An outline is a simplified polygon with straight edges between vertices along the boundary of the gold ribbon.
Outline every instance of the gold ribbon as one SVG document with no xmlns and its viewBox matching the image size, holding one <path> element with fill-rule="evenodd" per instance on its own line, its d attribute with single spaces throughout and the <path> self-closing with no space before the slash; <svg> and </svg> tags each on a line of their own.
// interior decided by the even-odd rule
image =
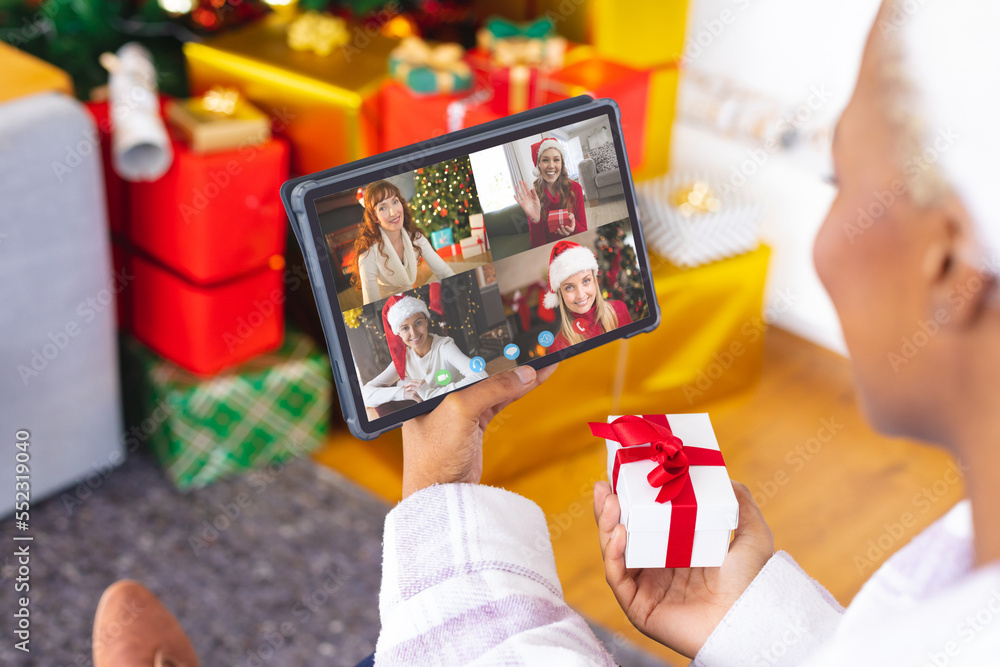
<svg viewBox="0 0 1000 667">
<path fill-rule="evenodd" d="M 471 76 L 471 70 L 468 64 L 463 60 L 464 50 L 459 44 L 450 42 L 432 46 L 419 37 L 411 36 L 404 39 L 391 53 L 389 57 L 398 61 L 395 70 L 395 77 L 405 83 L 412 70 L 426 67 L 434 73 L 439 91 L 447 94 L 453 90 L 456 78 Z"/>
<path fill-rule="evenodd" d="M 236 89 L 218 86 L 212 88 L 203 95 L 201 99 L 201 107 L 206 111 L 225 116 L 231 116 L 234 114 L 240 98 L 240 94 Z"/>
<path fill-rule="evenodd" d="M 301 51 L 311 51 L 320 56 L 330 55 L 334 49 L 349 42 L 350 34 L 343 19 L 311 11 L 302 14 L 289 25 L 287 36 L 288 46 L 294 50 Z"/>
</svg>

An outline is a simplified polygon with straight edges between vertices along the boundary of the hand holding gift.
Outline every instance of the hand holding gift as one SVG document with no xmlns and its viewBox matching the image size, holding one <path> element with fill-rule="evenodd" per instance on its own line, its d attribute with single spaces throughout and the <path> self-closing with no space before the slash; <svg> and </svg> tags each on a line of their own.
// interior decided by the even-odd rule
<svg viewBox="0 0 1000 667">
<path fill-rule="evenodd" d="M 695 516 L 703 495 L 704 470 L 726 471 L 723 466 L 699 465 L 698 460 L 715 458 L 695 450 L 709 450 L 711 442 L 697 438 L 712 432 L 707 415 L 642 416 L 626 416 L 609 424 L 591 423 L 595 435 L 608 437 L 612 484 L 617 476 L 617 495 L 608 483 L 599 481 L 594 490 L 594 508 L 607 581 L 629 619 L 641 632 L 691 658 L 695 655 L 724 616 L 773 554 L 773 538 L 748 489 L 740 483 L 728 482 L 738 502 L 738 525 L 720 567 L 671 567 L 670 546 L 685 545 L 693 551 L 683 555 L 689 563 L 714 556 L 704 551 L 712 540 L 701 540 L 693 525 L 678 520 L 674 526 L 639 526 L 634 519 L 649 519 L 679 509 L 682 514 L 691 512 L 684 499 L 689 493 L 695 497 Z M 626 564 L 628 539 L 639 545 L 654 532 L 651 528 L 667 529 L 669 537 L 661 541 L 667 548 L 660 565 L 628 568 Z M 650 512 L 646 499 L 663 506 Z M 672 496 L 673 500 L 657 503 L 655 497 Z M 634 488 L 636 478 L 650 489 Z M 641 468 L 623 473 L 628 467 Z M 689 447 L 687 440 L 699 443 Z"/>
</svg>

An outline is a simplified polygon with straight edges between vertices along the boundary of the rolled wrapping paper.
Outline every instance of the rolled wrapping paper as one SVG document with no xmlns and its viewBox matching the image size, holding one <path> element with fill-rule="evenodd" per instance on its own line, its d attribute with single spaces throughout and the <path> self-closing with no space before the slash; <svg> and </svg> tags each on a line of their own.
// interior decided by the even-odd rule
<svg viewBox="0 0 1000 667">
<path fill-rule="evenodd" d="M 110 68 L 109 83 L 111 126 L 112 164 L 119 176 L 128 181 L 154 181 L 164 175 L 171 165 L 173 157 L 170 141 L 160 113 L 156 73 L 149 52 L 138 43 L 131 42 L 122 46 L 114 57 L 103 60 Z"/>
</svg>

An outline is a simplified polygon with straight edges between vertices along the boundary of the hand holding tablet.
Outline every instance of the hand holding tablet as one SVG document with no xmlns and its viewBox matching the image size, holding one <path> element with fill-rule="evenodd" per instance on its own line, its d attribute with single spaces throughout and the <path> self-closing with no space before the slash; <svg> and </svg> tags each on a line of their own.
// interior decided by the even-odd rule
<svg viewBox="0 0 1000 667">
<path fill-rule="evenodd" d="M 611 341 L 656 328 L 659 316 L 615 102 L 577 97 L 287 182 L 281 194 L 304 256 L 323 325 L 345 421 L 356 436 L 367 440 L 435 408 L 447 395 L 521 365 L 537 369 Z M 607 126 L 620 165 L 604 178 L 621 178 L 624 194 L 595 200 L 587 196 L 579 166 L 595 141 L 607 140 Z M 621 239 L 634 250 L 598 263 L 597 244 L 599 237 Z M 623 275 L 642 276 L 643 296 L 627 296 Z"/>
</svg>

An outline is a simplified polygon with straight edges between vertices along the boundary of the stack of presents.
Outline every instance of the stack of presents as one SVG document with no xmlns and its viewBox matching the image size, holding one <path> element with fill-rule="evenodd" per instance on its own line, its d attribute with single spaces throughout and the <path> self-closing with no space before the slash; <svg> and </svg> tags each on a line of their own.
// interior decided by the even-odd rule
<svg viewBox="0 0 1000 667">
<path fill-rule="evenodd" d="M 110 158 L 108 104 L 87 102 L 101 136 L 114 262 L 124 284 L 118 301 L 127 412 L 142 425 L 160 413 L 149 441 L 178 488 L 199 487 L 221 476 L 309 451 L 324 441 L 333 398 L 328 360 L 314 343 L 283 318 L 292 284 L 285 266 L 287 223 L 278 195 L 282 181 L 580 94 L 612 98 L 619 104 L 628 159 L 636 179 L 660 176 L 668 170 L 669 143 L 687 8 L 687 0 L 636 0 L 625 8 L 612 0 L 476 0 L 469 9 L 475 17 L 474 44 L 423 41 L 418 26 L 392 3 L 373 15 L 351 19 L 287 7 L 250 24 L 183 46 L 190 98 L 161 100 L 161 110 L 171 136 L 173 161 L 165 176 L 150 182 L 126 182 L 117 176 Z M 667 336 L 692 336 L 714 326 L 721 341 L 759 310 L 766 253 L 722 275 L 709 275 L 708 301 L 689 291 L 689 280 L 673 278 L 678 269 L 654 258 L 653 267 L 676 302 L 691 305 L 683 332 L 673 328 Z M 709 343 L 667 362 L 688 364 L 685 376 L 650 363 L 646 351 L 634 357 L 617 355 L 605 368 L 613 375 L 623 368 L 637 397 L 667 387 L 677 391 L 717 349 Z M 720 308 L 717 301 L 734 298 L 725 285 L 735 285 L 744 302 L 740 308 Z M 731 322 L 706 321 L 723 311 Z M 747 271 L 760 277 L 748 288 Z M 678 353 L 692 346 L 678 339 Z"/>
</svg>

